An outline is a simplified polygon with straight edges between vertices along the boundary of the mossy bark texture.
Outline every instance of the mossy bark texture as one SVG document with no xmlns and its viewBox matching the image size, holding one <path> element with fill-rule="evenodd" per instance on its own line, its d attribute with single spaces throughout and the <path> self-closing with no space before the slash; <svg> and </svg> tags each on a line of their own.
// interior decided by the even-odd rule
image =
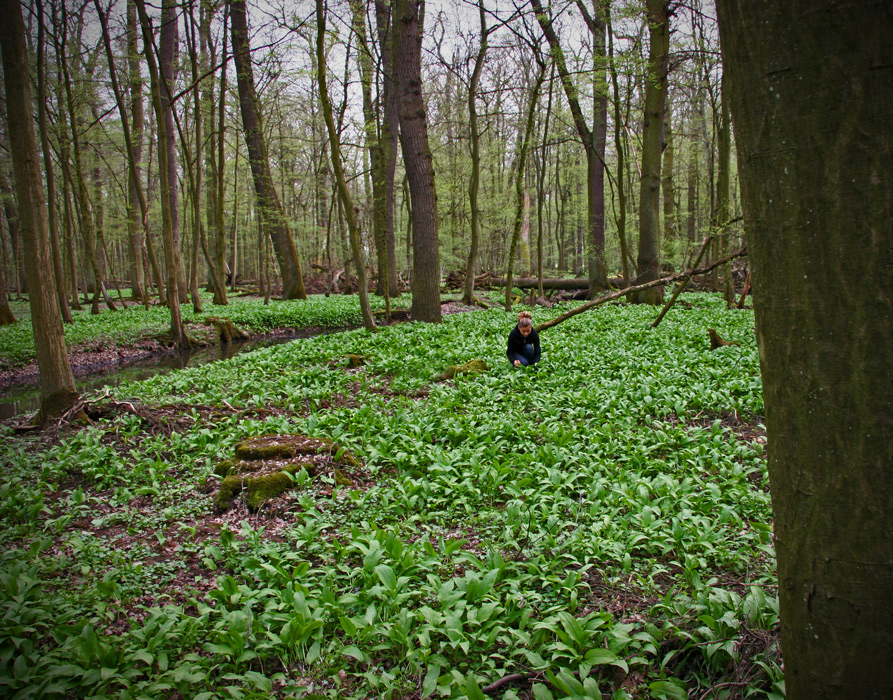
<svg viewBox="0 0 893 700">
<path fill-rule="evenodd" d="M 332 471 L 337 484 L 353 483 L 345 476 L 345 472 L 361 468 L 362 464 L 355 456 L 330 440 L 297 435 L 269 435 L 252 438 L 241 442 L 235 448 L 235 459 L 221 461 L 215 468 L 215 472 L 222 480 L 215 502 L 216 510 L 223 511 L 231 507 L 234 499 L 244 491 L 247 505 L 250 510 L 255 511 L 262 507 L 267 501 L 280 495 L 295 485 L 294 476 L 305 469 L 311 477 L 326 469 Z"/>
<path fill-rule="evenodd" d="M 717 2 L 724 63 L 729 83 L 751 264 L 768 437 L 786 693 L 787 699 L 893 698 L 893 527 L 893 402 L 891 398 L 890 350 L 893 346 L 893 197 L 893 44 L 890 40 L 893 5 L 883 0 L 838 0 L 819 4 L 806 0 L 782 3 L 721 0 Z"/>
</svg>

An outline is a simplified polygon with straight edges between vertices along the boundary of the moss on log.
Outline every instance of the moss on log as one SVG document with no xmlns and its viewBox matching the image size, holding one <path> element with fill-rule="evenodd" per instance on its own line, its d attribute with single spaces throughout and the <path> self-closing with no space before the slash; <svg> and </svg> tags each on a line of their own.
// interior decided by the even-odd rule
<svg viewBox="0 0 893 700">
<path fill-rule="evenodd" d="M 482 373 L 488 371 L 490 368 L 484 360 L 478 359 L 474 359 L 460 365 L 450 365 L 439 377 L 440 380 L 444 380 L 451 379 L 460 374 L 467 374 Z"/>
<path fill-rule="evenodd" d="M 362 462 L 354 455 L 329 439 L 290 434 L 257 436 L 238 443 L 235 450 L 235 459 L 222 460 L 214 468 L 215 474 L 222 479 L 215 501 L 217 511 L 224 511 L 231 507 L 235 498 L 244 492 L 245 502 L 250 510 L 257 511 L 268 501 L 280 495 L 294 486 L 294 476 L 304 470 L 312 477 L 323 471 L 332 471 L 337 485 L 354 484 L 345 474 L 345 470 L 362 468 Z"/>
</svg>

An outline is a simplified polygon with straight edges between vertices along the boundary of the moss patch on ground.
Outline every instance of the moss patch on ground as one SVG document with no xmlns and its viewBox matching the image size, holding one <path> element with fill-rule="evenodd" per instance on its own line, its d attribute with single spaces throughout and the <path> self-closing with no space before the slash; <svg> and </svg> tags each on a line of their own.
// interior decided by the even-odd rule
<svg viewBox="0 0 893 700">
<path fill-rule="evenodd" d="M 215 501 L 217 511 L 224 511 L 231 507 L 235 498 L 244 493 L 249 510 L 256 511 L 268 501 L 278 496 L 299 483 L 299 476 L 304 470 L 309 478 L 325 472 L 331 472 L 338 483 L 352 483 L 346 474 L 361 469 L 363 465 L 357 457 L 330 440 L 294 434 L 257 436 L 238 443 L 235 450 L 235 459 L 220 461 L 213 470 L 222 480 Z"/>
</svg>

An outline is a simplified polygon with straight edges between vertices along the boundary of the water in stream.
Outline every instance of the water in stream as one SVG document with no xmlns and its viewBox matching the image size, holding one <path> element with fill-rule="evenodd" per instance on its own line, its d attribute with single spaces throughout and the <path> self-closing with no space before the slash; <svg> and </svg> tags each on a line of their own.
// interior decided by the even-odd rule
<svg viewBox="0 0 893 700">
<path fill-rule="evenodd" d="M 343 331 L 343 327 L 322 330 L 300 331 L 287 335 L 239 341 L 207 347 L 172 352 L 159 357 L 148 358 L 125 366 L 113 365 L 99 371 L 76 379 L 76 388 L 81 394 L 126 382 L 144 380 L 156 375 L 231 358 L 237 354 L 284 343 L 297 339 Z M 30 384 L 0 389 L 0 421 L 20 414 L 36 412 L 39 408 L 40 396 L 39 386 Z"/>
</svg>

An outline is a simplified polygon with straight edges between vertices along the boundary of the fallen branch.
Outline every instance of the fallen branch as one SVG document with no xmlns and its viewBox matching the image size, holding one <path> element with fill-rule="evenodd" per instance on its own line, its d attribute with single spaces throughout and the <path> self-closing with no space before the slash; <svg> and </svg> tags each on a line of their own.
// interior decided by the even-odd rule
<svg viewBox="0 0 893 700">
<path fill-rule="evenodd" d="M 687 274 L 680 283 L 655 320 L 651 323 L 651 328 L 656 328 L 669 310 L 673 305 L 680 294 L 688 285 L 693 275 Z M 692 267 L 697 267 L 704 255 L 710 243 L 714 238 L 716 234 L 708 234 L 703 240 L 694 263 Z"/>
<path fill-rule="evenodd" d="M 715 261 L 707 266 L 672 275 L 638 285 L 632 286 L 592 300 L 552 320 L 539 325 L 535 328 L 538 333 L 550 328 L 574 316 L 604 303 L 621 298 L 630 294 L 657 286 L 663 286 L 684 278 L 704 274 L 734 259 L 747 255 L 747 250 L 745 246 L 738 251 Z"/>
</svg>

